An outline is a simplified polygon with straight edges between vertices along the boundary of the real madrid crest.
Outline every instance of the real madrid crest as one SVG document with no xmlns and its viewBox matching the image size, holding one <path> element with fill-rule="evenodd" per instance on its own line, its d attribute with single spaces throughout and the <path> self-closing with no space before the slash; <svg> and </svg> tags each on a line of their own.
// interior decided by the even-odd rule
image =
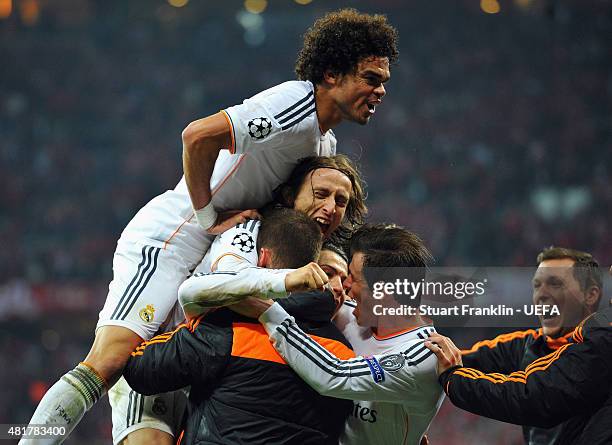
<svg viewBox="0 0 612 445">
<path fill-rule="evenodd" d="M 147 306 L 139 311 L 139 315 L 141 319 L 147 323 L 149 323 L 153 321 L 154 317 L 155 309 L 153 305 L 147 305 Z"/>
</svg>

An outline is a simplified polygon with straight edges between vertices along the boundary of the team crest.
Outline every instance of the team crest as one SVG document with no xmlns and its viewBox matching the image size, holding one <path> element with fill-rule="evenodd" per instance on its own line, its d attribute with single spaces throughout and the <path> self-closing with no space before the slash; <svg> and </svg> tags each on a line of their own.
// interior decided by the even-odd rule
<svg viewBox="0 0 612 445">
<path fill-rule="evenodd" d="M 154 317 L 155 309 L 153 305 L 147 305 L 147 306 L 139 311 L 139 315 L 141 319 L 147 323 L 149 323 L 153 321 Z"/>
<path fill-rule="evenodd" d="M 271 133 L 272 129 L 272 125 L 270 119 L 263 117 L 253 119 L 248 122 L 248 127 L 249 135 L 254 139 L 260 140 L 263 139 Z"/>
<path fill-rule="evenodd" d="M 405 363 L 405 357 L 401 354 L 391 354 L 393 355 L 388 355 L 381 358 L 380 363 L 381 367 L 387 371 L 392 372 L 398 371 L 403 367 Z"/>
<path fill-rule="evenodd" d="M 235 235 L 231 244 L 233 246 L 238 247 L 240 251 L 244 253 L 248 253 L 252 252 L 255 248 L 255 242 L 250 234 L 246 232 L 242 232 Z"/>
</svg>

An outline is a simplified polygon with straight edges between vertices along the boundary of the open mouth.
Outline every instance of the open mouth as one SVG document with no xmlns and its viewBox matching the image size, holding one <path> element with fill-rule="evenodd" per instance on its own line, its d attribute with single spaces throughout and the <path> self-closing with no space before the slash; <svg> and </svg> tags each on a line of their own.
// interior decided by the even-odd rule
<svg viewBox="0 0 612 445">
<path fill-rule="evenodd" d="M 315 221 L 319 226 L 322 234 L 326 234 L 331 224 L 328 220 L 325 219 L 320 217 L 315 217 Z"/>
<path fill-rule="evenodd" d="M 369 109 L 370 114 L 374 114 L 375 113 L 376 105 L 373 103 L 367 103 L 368 111 Z"/>
</svg>

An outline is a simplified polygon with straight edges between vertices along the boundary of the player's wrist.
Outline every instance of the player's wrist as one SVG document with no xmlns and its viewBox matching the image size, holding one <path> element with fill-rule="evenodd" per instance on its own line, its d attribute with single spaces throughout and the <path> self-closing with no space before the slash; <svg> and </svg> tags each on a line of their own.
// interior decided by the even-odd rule
<svg viewBox="0 0 612 445">
<path fill-rule="evenodd" d="M 198 223 L 204 230 L 208 230 L 215 225 L 218 218 L 218 214 L 215 210 L 211 200 L 205 207 L 194 211 L 195 216 Z"/>
</svg>

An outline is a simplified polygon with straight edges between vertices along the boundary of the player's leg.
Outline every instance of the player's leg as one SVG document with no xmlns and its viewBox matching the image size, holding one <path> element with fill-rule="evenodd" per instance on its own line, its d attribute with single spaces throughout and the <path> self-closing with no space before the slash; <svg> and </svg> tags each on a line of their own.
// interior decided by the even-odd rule
<svg viewBox="0 0 612 445">
<path fill-rule="evenodd" d="M 160 430 L 151 428 L 144 428 L 130 433 L 124 440 L 120 442 L 120 445 L 139 445 L 146 444 L 169 445 L 174 445 L 175 441 L 174 436 Z"/>
<path fill-rule="evenodd" d="M 98 330 L 91 350 L 83 362 L 79 363 L 74 369 L 65 374 L 47 391 L 30 420 L 30 424 L 61 424 L 66 426 L 69 434 L 83 416 L 107 391 L 119 378 L 130 354 L 142 341 L 141 337 L 127 328 L 115 326 L 106 326 Z M 48 443 L 61 443 L 62 438 L 50 439 Z M 21 444 L 29 444 L 30 440 L 22 439 Z"/>
<path fill-rule="evenodd" d="M 131 389 L 123 377 L 109 392 L 109 399 L 112 409 L 113 431 L 113 444 L 135 445 L 162 444 L 171 445 L 175 443 L 180 431 L 187 403 L 187 395 L 182 390 L 150 396 L 141 395 Z"/>
<path fill-rule="evenodd" d="M 56 424 L 65 426 L 68 434 L 73 430 L 83 416 L 119 377 L 130 354 L 142 340 L 151 338 L 160 326 L 176 302 L 178 286 L 188 277 L 190 266 L 170 252 L 160 248 L 132 243 L 120 243 L 116 252 L 113 263 L 114 278 L 110 285 L 107 300 L 101 313 L 94 345 L 83 363 L 60 378 L 42 398 L 29 424 Z M 65 437 L 46 442 L 50 444 L 60 444 Z M 32 443 L 22 439 L 23 444 Z"/>
</svg>

